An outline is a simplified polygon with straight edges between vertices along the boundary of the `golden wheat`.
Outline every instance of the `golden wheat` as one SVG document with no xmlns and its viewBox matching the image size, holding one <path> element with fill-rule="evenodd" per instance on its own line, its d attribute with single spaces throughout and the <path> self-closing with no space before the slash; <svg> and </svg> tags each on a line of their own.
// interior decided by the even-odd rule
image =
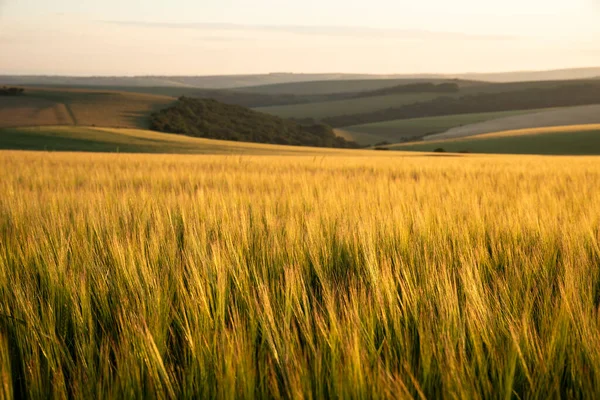
<svg viewBox="0 0 600 400">
<path fill-rule="evenodd" d="M 103 155 L 0 152 L 0 371 L 0 388 L 5 396 L 100 398 L 264 398 L 430 398 L 593 397 L 600 394 L 600 162 L 599 158 L 472 157 L 208 156 Z"/>
</svg>

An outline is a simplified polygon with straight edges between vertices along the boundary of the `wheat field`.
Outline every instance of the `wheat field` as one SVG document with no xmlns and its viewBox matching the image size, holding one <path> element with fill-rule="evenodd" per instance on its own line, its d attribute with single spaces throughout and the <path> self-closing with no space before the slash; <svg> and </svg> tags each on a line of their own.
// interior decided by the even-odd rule
<svg viewBox="0 0 600 400">
<path fill-rule="evenodd" d="M 600 393 L 600 159 L 581 157 L 473 156 L 461 157 L 229 156 L 154 155 L 0 152 L 0 357 L 0 397 L 59 398 L 500 398 L 594 398 Z"/>
</svg>

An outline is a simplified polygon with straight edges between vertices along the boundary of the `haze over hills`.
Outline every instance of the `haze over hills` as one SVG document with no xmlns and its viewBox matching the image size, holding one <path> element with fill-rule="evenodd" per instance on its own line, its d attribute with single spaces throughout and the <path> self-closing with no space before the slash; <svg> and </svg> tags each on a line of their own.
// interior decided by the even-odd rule
<svg viewBox="0 0 600 400">
<path fill-rule="evenodd" d="M 600 77 L 600 67 L 540 71 L 524 71 L 492 73 L 434 74 L 399 74 L 385 75 L 332 73 L 314 74 L 276 73 L 252 75 L 194 76 L 90 76 L 86 77 L 66 76 L 22 75 L 0 75 L 0 85 L 53 85 L 76 86 L 111 86 L 146 87 L 179 87 L 211 89 L 222 89 L 245 88 L 256 86 L 326 81 L 383 80 L 387 79 L 406 80 L 439 80 L 456 79 L 495 82 L 511 82 L 586 79 L 596 79 Z"/>
</svg>

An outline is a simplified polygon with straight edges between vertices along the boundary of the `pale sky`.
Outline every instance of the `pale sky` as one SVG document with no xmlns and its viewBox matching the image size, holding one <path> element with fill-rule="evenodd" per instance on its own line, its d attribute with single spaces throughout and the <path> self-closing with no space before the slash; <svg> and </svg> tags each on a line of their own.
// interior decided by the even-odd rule
<svg viewBox="0 0 600 400">
<path fill-rule="evenodd" d="M 0 0 L 0 74 L 121 75 L 203 75 L 277 72 L 419 73 L 494 72 L 600 66 L 600 0 L 411 0 L 225 0 Z"/>
</svg>

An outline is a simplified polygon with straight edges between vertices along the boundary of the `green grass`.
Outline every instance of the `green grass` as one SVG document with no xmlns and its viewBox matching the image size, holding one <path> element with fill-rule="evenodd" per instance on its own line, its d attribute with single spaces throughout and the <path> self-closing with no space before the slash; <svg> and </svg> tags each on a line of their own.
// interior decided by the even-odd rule
<svg viewBox="0 0 600 400">
<path fill-rule="evenodd" d="M 398 142 L 405 139 L 443 132 L 451 128 L 509 116 L 529 114 L 540 110 L 531 110 L 527 111 L 516 111 L 468 114 L 434 117 L 396 120 L 360 125 L 345 127 L 342 129 L 348 134 L 348 139 L 356 141 L 360 144 L 366 145 L 384 141 L 392 143 Z"/>
<path fill-rule="evenodd" d="M 394 145 L 387 147 L 392 150 L 428 152 L 441 148 L 448 152 L 461 152 L 466 151 L 474 153 L 503 154 L 527 154 L 550 155 L 600 155 L 600 125 L 587 126 L 583 125 L 579 128 L 567 127 L 541 128 L 494 134 L 488 134 L 464 138 L 439 141 L 429 141 Z"/>
<path fill-rule="evenodd" d="M 353 80 L 338 80 L 322 81 L 300 82 L 285 83 L 247 87 L 236 89 L 241 91 L 257 93 L 274 94 L 316 95 L 336 94 L 371 91 L 395 86 L 421 82 L 442 83 L 450 82 L 450 79 L 357 79 Z M 459 85 L 464 86 L 477 85 L 481 83 L 465 81 L 456 81 Z"/>
<path fill-rule="evenodd" d="M 248 143 L 204 139 L 175 134 L 167 134 L 144 130 L 82 127 L 33 127 L 31 128 L 8 128 L 0 129 L 0 149 L 9 150 L 35 150 L 58 151 L 95 152 L 158 153 L 183 154 L 322 154 L 334 154 L 342 150 Z"/>
<path fill-rule="evenodd" d="M 366 113 L 434 99 L 443 95 L 439 93 L 423 93 L 419 94 L 400 94 L 341 100 L 279 106 L 261 107 L 256 110 L 287 118 L 312 118 L 319 119 L 336 116 Z M 482 93 L 500 93 L 510 91 L 540 88 L 553 88 L 566 82 L 525 82 L 498 84 L 494 84 L 482 82 L 467 82 L 461 82 L 461 92 L 444 95 L 459 96 Z M 320 95 L 332 89 L 329 85 L 336 85 L 340 82 L 315 82 L 290 84 L 297 92 L 312 93 L 321 90 Z M 349 86 L 339 85 L 340 90 L 354 91 L 354 89 L 373 89 L 388 87 L 388 83 L 398 83 L 394 80 L 380 82 L 377 88 L 378 80 L 348 82 Z M 282 87 L 286 88 L 287 85 L 275 85 L 276 92 Z"/>
<path fill-rule="evenodd" d="M 320 119 L 328 117 L 361 113 L 375 111 L 382 109 L 390 108 L 413 103 L 431 100 L 439 96 L 439 94 L 433 93 L 424 93 L 420 94 L 400 94 L 340 100 L 281 106 L 274 106 L 255 108 L 259 111 L 285 118 L 309 118 Z"/>
</svg>

